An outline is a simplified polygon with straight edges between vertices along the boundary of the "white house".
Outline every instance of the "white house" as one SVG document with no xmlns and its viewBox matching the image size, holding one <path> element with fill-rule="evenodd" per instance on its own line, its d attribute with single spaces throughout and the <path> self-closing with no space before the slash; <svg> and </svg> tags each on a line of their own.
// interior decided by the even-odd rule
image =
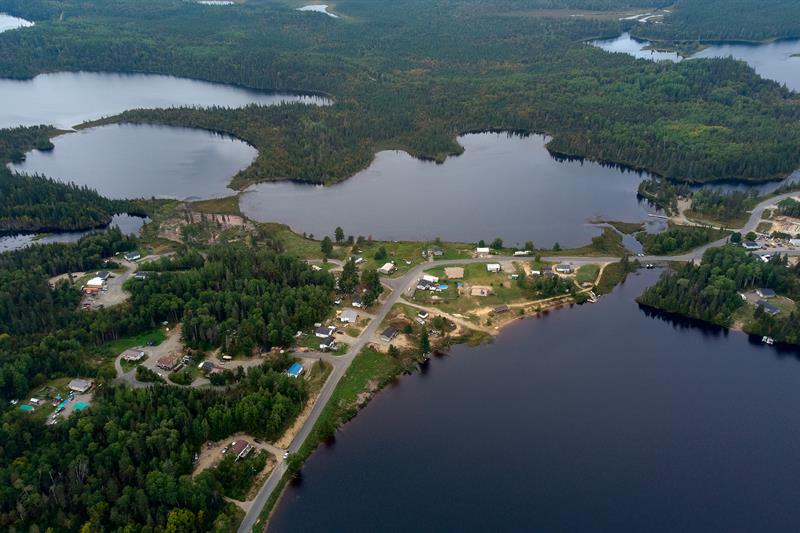
<svg viewBox="0 0 800 533">
<path fill-rule="evenodd" d="M 326 338 L 330 336 L 335 332 L 336 328 L 332 326 L 325 327 L 318 327 L 315 331 L 315 336 L 319 338 Z"/>
<path fill-rule="evenodd" d="M 498 263 L 490 263 L 486 265 L 487 271 L 492 273 L 496 273 L 501 271 L 501 265 Z"/>
<path fill-rule="evenodd" d="M 514 253 L 514 256 L 526 256 L 531 254 L 531 251 L 527 250 L 523 250 L 519 251 L 515 251 Z"/>
<path fill-rule="evenodd" d="M 485 255 L 490 253 L 490 248 L 488 247 L 477 247 L 476 250 L 476 254 L 483 254 Z"/>
<path fill-rule="evenodd" d="M 335 339 L 331 336 L 329 336 L 321 341 L 320 346 L 319 344 L 320 349 L 325 350 L 333 350 L 336 348 L 336 344 Z"/>
<path fill-rule="evenodd" d="M 394 272 L 396 269 L 395 265 L 391 263 L 387 263 L 378 269 L 379 274 L 388 275 Z"/>
<path fill-rule="evenodd" d="M 573 270 L 572 266 L 569 264 L 563 263 L 565 264 L 560 264 L 555 267 L 556 272 L 560 273 L 561 274 L 570 274 L 574 271 Z"/>
<path fill-rule="evenodd" d="M 421 279 L 429 283 L 437 283 L 439 282 L 439 278 L 435 276 L 424 274 Z"/>
</svg>

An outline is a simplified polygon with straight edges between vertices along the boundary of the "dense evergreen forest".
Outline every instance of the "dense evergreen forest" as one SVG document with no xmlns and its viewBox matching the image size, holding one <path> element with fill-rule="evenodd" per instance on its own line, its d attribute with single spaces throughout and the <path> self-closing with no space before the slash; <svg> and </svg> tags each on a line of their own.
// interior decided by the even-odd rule
<svg viewBox="0 0 800 533">
<path fill-rule="evenodd" d="M 789 267 L 786 258 L 776 255 L 766 264 L 736 245 L 706 250 L 700 266 L 691 263 L 678 265 L 640 296 L 639 302 L 645 305 L 724 326 L 729 326 L 736 311 L 745 305 L 738 292 L 763 287 L 769 288 L 796 301 L 800 298 L 800 266 Z M 800 345 L 800 314 L 796 310 L 789 315 L 771 317 L 762 312 L 756 311 L 752 322 L 744 324 L 745 329 L 760 335 L 769 335 L 778 340 Z"/>
<path fill-rule="evenodd" d="M 673 13 L 664 19 L 664 24 L 636 24 L 633 34 L 644 37 L 671 40 L 705 41 L 722 40 L 758 41 L 786 37 L 800 37 L 800 3 L 794 0 L 677 0 L 671 8 Z"/>
<path fill-rule="evenodd" d="M 800 218 L 800 202 L 792 198 L 788 198 L 778 203 L 778 210 L 781 215 L 792 217 L 796 217 Z"/>
<path fill-rule="evenodd" d="M 91 409 L 51 428 L 12 411 L 4 413 L 0 431 L 0 526 L 3 530 L 114 531 L 170 531 L 177 532 L 230 531 L 237 527 L 232 505 L 223 500 L 223 483 L 215 470 L 207 470 L 192 479 L 193 457 L 205 440 L 219 440 L 239 431 L 274 440 L 298 414 L 308 395 L 304 380 L 290 379 L 284 372 L 291 362 L 286 358 L 278 358 L 250 370 L 238 386 L 223 390 L 199 390 L 160 386 L 147 389 L 105 388 L 100 390 Z"/>
<path fill-rule="evenodd" d="M 125 120 L 198 126 L 233 134 L 255 144 L 261 153 L 255 163 L 236 178 L 237 185 L 259 180 L 292 178 L 312 182 L 340 181 L 369 163 L 376 150 L 399 147 L 415 155 L 439 160 L 462 149 L 454 140 L 459 133 L 490 128 L 546 132 L 553 136 L 550 148 L 556 152 L 622 163 L 673 178 L 700 181 L 725 178 L 758 179 L 783 175 L 800 166 L 800 110 L 795 95 L 757 76 L 747 65 L 729 60 L 703 60 L 676 64 L 651 62 L 602 51 L 583 44 L 583 39 L 619 33 L 624 24 L 613 17 L 543 17 L 536 9 L 571 8 L 616 9 L 632 7 L 627 1 L 410 0 L 398 1 L 344 0 L 336 4 L 339 19 L 294 11 L 292 2 L 252 1 L 221 9 L 182 1 L 124 0 L 111 4 L 102 1 L 0 0 L 0 9 L 36 20 L 36 27 L 0 35 L 0 69 L 8 76 L 24 77 L 59 69 L 164 73 L 238 84 L 258 89 L 297 89 L 330 93 L 337 103 L 325 108 L 296 105 L 240 109 L 144 111 L 126 114 Z M 663 6 L 664 2 L 649 2 L 647 6 Z"/>
</svg>

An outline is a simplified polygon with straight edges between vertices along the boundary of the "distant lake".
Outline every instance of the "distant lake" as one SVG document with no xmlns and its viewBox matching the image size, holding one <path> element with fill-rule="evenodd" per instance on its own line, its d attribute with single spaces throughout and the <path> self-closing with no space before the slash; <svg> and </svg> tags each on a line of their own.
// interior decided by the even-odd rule
<svg viewBox="0 0 800 533">
<path fill-rule="evenodd" d="M 5 13 L 0 13 L 0 33 L 10 30 L 25 27 L 29 27 L 34 25 L 34 23 L 30 21 L 20 18 L 9 15 Z"/>
<path fill-rule="evenodd" d="M 182 199 L 210 198 L 233 194 L 232 190 L 227 188 L 230 178 L 253 161 L 258 153 L 255 149 L 242 141 L 203 130 L 153 125 L 112 124 L 62 135 L 52 139 L 56 149 L 47 152 L 31 151 L 23 163 L 8 165 L 11 169 L 21 173 L 40 174 L 94 188 L 102 195 L 112 198 L 167 197 Z"/>
<path fill-rule="evenodd" d="M 533 240 L 536 245 L 549 247 L 557 241 L 563 246 L 587 244 L 601 230 L 589 221 L 597 217 L 609 220 L 648 221 L 647 214 L 655 211 L 637 199 L 638 184 L 646 175 L 585 161 L 557 161 L 545 148 L 547 139 L 540 135 L 523 137 L 500 133 L 467 134 L 459 138 L 466 152 L 441 164 L 418 160 L 402 151 L 379 152 L 370 167 L 339 184 L 327 187 L 288 182 L 258 184 L 242 196 L 241 208 L 247 216 L 259 221 L 275 221 L 288 224 L 297 231 L 321 236 L 332 234 L 335 227 L 341 226 L 347 234 L 369 236 L 381 239 L 412 240 L 440 238 L 468 242 L 502 237 L 508 245 Z"/>
<path fill-rule="evenodd" d="M 183 106 L 201 106 L 242 107 L 250 104 L 267 105 L 294 102 L 316 105 L 329 105 L 330 100 L 322 97 L 287 93 L 272 93 L 255 91 L 234 86 L 160 75 L 77 72 L 59 72 L 50 74 L 41 74 L 29 80 L 0 79 L 0 128 L 27 125 L 50 124 L 62 128 L 69 128 L 87 121 L 117 114 L 132 108 L 163 108 Z"/>
<path fill-rule="evenodd" d="M 501 333 L 494 343 L 477 347 L 455 346 L 449 355 L 433 359 L 421 372 L 401 378 L 381 393 L 337 433 L 334 441 L 315 450 L 279 502 L 269 526 L 269 532 L 475 531 L 706 533 L 796 532 L 800 523 L 800 453 L 800 354 L 797 349 L 782 351 L 741 334 L 670 319 L 641 310 L 633 300 L 658 277 L 659 271 L 646 271 L 629 279 L 599 303 L 554 311 L 540 319 L 519 322 Z"/>
<path fill-rule="evenodd" d="M 307 5 L 297 9 L 299 11 L 303 11 L 320 13 L 325 14 L 333 18 L 339 18 L 338 15 L 328 11 L 328 5 L 324 4 L 319 4 L 317 5 Z"/>
<path fill-rule="evenodd" d="M 690 57 L 693 58 L 728 57 L 745 61 L 762 77 L 777 81 L 796 91 L 800 91 L 800 57 L 792 57 L 796 54 L 800 54 L 800 39 L 788 39 L 766 43 L 708 43 L 706 48 Z M 651 43 L 647 41 L 634 39 L 629 33 L 623 33 L 619 38 L 592 41 L 591 44 L 609 52 L 624 53 L 640 58 L 655 60 L 679 61 L 683 59 L 676 53 L 645 50 Z"/>
<path fill-rule="evenodd" d="M 88 231 L 64 232 L 46 234 L 42 236 L 38 236 L 34 234 L 20 234 L 0 237 L 0 253 L 4 252 L 28 247 L 33 244 L 46 244 L 60 242 L 64 243 L 75 242 L 84 236 L 95 230 L 86 230 Z M 122 232 L 128 235 L 138 235 L 141 228 L 147 221 L 148 219 L 126 215 L 115 215 L 108 227 L 119 227 Z"/>
</svg>

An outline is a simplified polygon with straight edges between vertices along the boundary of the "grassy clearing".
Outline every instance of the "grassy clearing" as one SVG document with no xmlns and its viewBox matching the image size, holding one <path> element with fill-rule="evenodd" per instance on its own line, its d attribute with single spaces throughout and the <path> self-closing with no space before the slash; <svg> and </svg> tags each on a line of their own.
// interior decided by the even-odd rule
<svg viewBox="0 0 800 533">
<path fill-rule="evenodd" d="M 600 279 L 594 290 L 598 295 L 610 293 L 616 286 L 624 281 L 628 275 L 629 271 L 623 262 L 617 262 L 606 266 Z"/>
<path fill-rule="evenodd" d="M 236 215 L 241 216 L 241 213 L 239 205 L 239 195 L 228 196 L 228 197 L 191 202 L 191 207 L 193 211 L 209 214 L 217 214 Z"/>
<path fill-rule="evenodd" d="M 447 289 L 441 292 L 417 291 L 412 300 L 421 305 L 433 305 L 445 312 L 463 314 L 476 308 L 514 302 L 526 299 L 526 294 L 516 281 L 509 278 L 513 274 L 524 275 L 521 269 L 496 273 L 488 272 L 485 264 L 464 264 L 464 278 L 456 281 L 463 281 L 467 286 L 461 289 L 461 295 L 455 282 L 444 279 L 444 267 L 433 267 L 425 272 L 440 277 L 442 282 L 448 285 Z M 492 294 L 488 296 L 470 296 L 467 290 L 472 286 L 486 286 L 491 288 Z"/>
<path fill-rule="evenodd" d="M 148 341 L 153 340 L 156 346 L 160 344 L 168 337 L 162 327 L 137 335 L 119 339 L 107 343 L 102 347 L 107 350 L 110 355 L 114 356 L 118 355 L 126 349 L 139 346 L 144 347 L 148 346 Z"/>
<path fill-rule="evenodd" d="M 575 280 L 578 284 L 587 283 L 585 282 L 594 283 L 600 271 L 599 265 L 593 264 L 589 264 L 580 267 L 577 272 Z"/>
</svg>

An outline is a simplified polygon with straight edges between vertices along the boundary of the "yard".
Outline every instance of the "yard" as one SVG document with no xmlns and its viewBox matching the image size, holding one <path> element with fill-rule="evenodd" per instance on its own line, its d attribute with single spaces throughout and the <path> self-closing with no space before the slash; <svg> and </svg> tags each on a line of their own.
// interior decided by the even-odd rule
<svg viewBox="0 0 800 533">
<path fill-rule="evenodd" d="M 437 296 L 441 299 L 434 305 L 446 312 L 451 313 L 465 314 L 476 308 L 510 303 L 526 299 L 526 293 L 510 275 L 514 274 L 524 276 L 524 270 L 518 266 L 511 272 L 505 270 L 507 264 L 503 266 L 504 270 L 497 273 L 489 272 L 485 264 L 466 264 L 464 268 L 464 277 L 460 280 L 447 280 L 444 276 L 444 267 L 434 267 L 425 272 L 440 278 L 441 283 L 448 285 L 447 289 L 441 292 L 416 291 L 413 301 L 421 305 L 429 305 L 434 302 L 433 297 Z M 474 286 L 483 286 L 491 288 L 491 294 L 487 296 L 469 296 L 469 289 Z M 463 282 L 464 286 L 459 289 L 455 282 Z"/>
</svg>

